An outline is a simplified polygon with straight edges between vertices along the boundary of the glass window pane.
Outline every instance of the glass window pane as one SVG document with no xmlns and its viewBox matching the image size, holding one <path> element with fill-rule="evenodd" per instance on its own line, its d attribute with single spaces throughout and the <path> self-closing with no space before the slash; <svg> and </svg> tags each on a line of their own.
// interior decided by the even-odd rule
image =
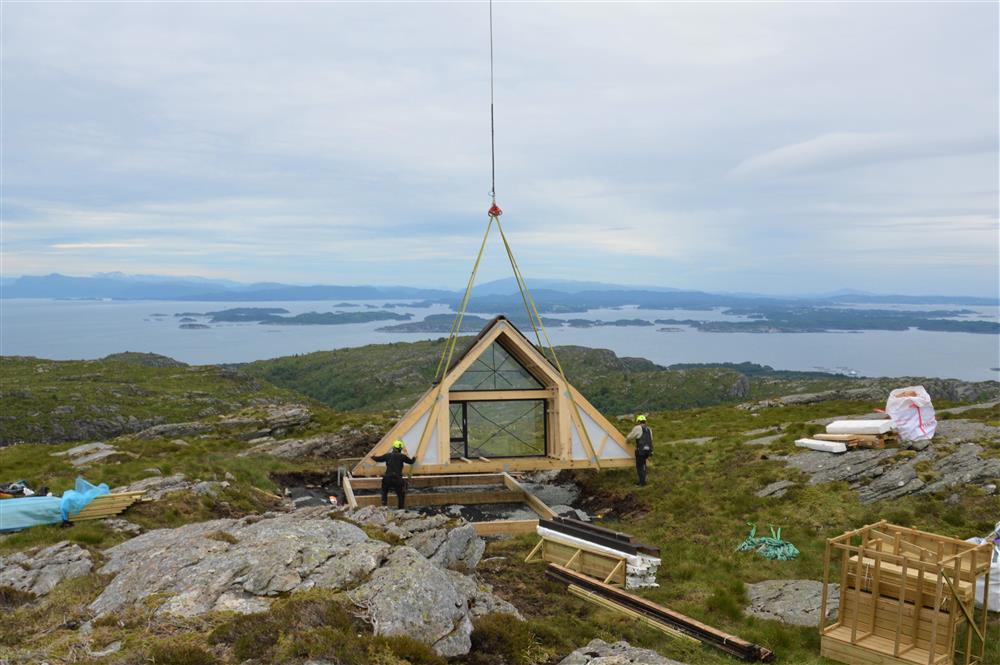
<svg viewBox="0 0 1000 665">
<path fill-rule="evenodd" d="M 494 342 L 490 347 L 486 349 L 452 386 L 452 390 L 470 391 L 475 390 L 512 390 L 543 389 L 542 385 L 498 343 Z"/>
<path fill-rule="evenodd" d="M 543 456 L 546 451 L 546 409 L 544 400 L 513 400 L 501 401 L 467 402 L 468 454 L 469 458 L 484 457 L 489 459 L 502 457 Z"/>
<path fill-rule="evenodd" d="M 465 430 L 463 420 L 463 403 L 453 403 L 449 405 L 450 407 L 450 437 L 451 457 L 456 458 L 465 456 Z"/>
</svg>

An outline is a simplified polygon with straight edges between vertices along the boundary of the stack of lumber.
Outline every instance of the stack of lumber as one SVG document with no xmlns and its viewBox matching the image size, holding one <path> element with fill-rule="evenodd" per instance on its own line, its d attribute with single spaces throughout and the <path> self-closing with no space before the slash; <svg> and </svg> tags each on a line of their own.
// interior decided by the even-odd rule
<svg viewBox="0 0 1000 665">
<path fill-rule="evenodd" d="M 144 492 L 140 491 L 108 494 L 97 496 L 77 514 L 71 516 L 69 521 L 74 522 L 97 519 L 118 515 L 142 498 Z"/>
<path fill-rule="evenodd" d="M 881 449 L 897 441 L 892 422 L 889 418 L 878 420 L 843 420 L 835 421 L 826 426 L 826 433 L 818 433 L 806 438 L 800 439 L 795 442 L 797 446 L 825 452 L 842 453 L 854 448 L 874 448 Z"/>
<path fill-rule="evenodd" d="M 579 571 L 608 583 L 622 584 L 627 588 L 657 587 L 656 576 L 661 561 L 659 548 L 638 542 L 630 535 L 569 518 L 555 517 L 550 520 L 540 520 L 536 532 L 542 538 L 525 560 L 530 561 L 537 557 L 542 560 Z"/>
<path fill-rule="evenodd" d="M 645 599 L 604 583 L 573 570 L 556 564 L 550 564 L 546 572 L 547 576 L 568 586 L 571 593 L 603 607 L 637 619 L 670 635 L 684 639 L 693 639 L 747 662 L 771 662 L 775 654 L 770 650 L 737 637 Z"/>
<path fill-rule="evenodd" d="M 887 418 L 876 420 L 843 420 L 835 421 L 827 425 L 826 432 L 814 435 L 814 439 L 833 442 L 842 442 L 849 448 L 885 448 L 887 444 L 894 444 L 897 440 L 893 424 L 891 420 Z"/>
</svg>

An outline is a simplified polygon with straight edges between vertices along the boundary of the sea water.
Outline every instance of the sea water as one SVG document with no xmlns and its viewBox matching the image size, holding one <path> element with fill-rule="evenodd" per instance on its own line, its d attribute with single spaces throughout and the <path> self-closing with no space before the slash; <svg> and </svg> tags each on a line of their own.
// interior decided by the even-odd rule
<svg viewBox="0 0 1000 665">
<path fill-rule="evenodd" d="M 158 353 L 192 364 L 235 363 L 308 352 L 381 343 L 441 338 L 445 333 L 388 333 L 375 330 L 399 322 L 387 321 L 340 325 L 268 325 L 256 323 L 216 323 L 205 329 L 181 329 L 176 313 L 216 311 L 236 307 L 281 307 L 293 314 L 315 311 L 376 311 L 385 301 L 355 302 L 353 307 L 336 307 L 333 301 L 255 302 L 128 301 L 69 301 L 34 299 L 0 300 L 0 355 L 26 355 L 54 359 L 92 359 L 127 350 Z M 755 362 L 779 369 L 854 372 L 863 376 L 926 376 L 975 380 L 1000 379 L 1000 335 L 920 331 L 916 330 L 813 333 L 707 333 L 684 326 L 654 326 L 640 327 L 548 328 L 553 343 L 611 349 L 620 356 L 643 357 L 663 365 L 696 362 Z M 644 310 L 629 307 L 588 311 L 561 317 L 606 320 L 639 318 L 648 319 L 742 320 L 720 310 Z M 402 307 L 384 311 L 413 314 L 415 322 L 430 314 L 451 313 L 445 305 L 420 308 Z M 997 320 L 998 308 L 941 306 L 934 309 L 973 309 L 977 319 Z"/>
</svg>

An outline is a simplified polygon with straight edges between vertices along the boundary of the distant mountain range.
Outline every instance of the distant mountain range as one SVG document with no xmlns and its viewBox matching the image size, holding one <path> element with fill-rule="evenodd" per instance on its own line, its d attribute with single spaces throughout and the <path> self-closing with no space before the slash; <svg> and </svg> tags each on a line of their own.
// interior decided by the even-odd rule
<svg viewBox="0 0 1000 665">
<path fill-rule="evenodd" d="M 76 277 L 57 274 L 3 278 L 0 282 L 0 298 L 11 299 L 26 298 L 264 302 L 269 301 L 356 300 L 420 300 L 453 305 L 462 297 L 459 291 L 398 286 L 344 285 L 296 285 L 268 282 L 246 284 L 221 279 L 101 273 L 89 277 Z M 939 296 L 885 295 L 845 290 L 818 295 L 788 296 L 771 296 L 749 293 L 713 293 L 681 290 L 664 287 L 622 285 L 599 282 L 549 279 L 532 279 L 528 284 L 541 309 L 552 312 L 635 305 L 645 308 L 679 308 L 700 309 L 754 305 L 837 304 L 848 303 L 930 305 L 942 304 L 996 306 L 998 299 L 967 296 Z M 470 311 L 488 312 L 505 311 L 519 301 L 517 285 L 513 277 L 480 284 L 475 289 Z"/>
</svg>

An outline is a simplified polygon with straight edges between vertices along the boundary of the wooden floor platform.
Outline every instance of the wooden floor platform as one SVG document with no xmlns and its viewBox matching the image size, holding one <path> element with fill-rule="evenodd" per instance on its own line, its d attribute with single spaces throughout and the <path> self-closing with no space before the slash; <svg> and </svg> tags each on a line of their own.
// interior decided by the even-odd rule
<svg viewBox="0 0 1000 665">
<path fill-rule="evenodd" d="M 836 626 L 827 630 L 821 638 L 821 656 L 852 665 L 928 665 L 930 653 L 927 649 L 917 647 L 903 646 L 898 657 L 894 656 L 894 643 L 891 639 L 875 634 L 858 639 L 856 644 L 851 643 L 852 629 L 847 626 Z M 951 665 L 951 654 L 943 653 L 935 658 L 934 665 Z"/>
</svg>

